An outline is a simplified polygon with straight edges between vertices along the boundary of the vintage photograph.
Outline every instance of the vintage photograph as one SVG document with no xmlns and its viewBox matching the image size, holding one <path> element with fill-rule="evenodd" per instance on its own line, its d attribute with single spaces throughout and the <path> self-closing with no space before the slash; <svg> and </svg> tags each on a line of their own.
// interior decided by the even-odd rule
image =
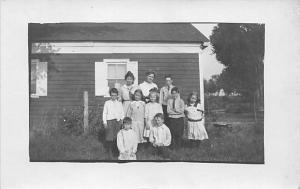
<svg viewBox="0 0 300 189">
<path fill-rule="evenodd" d="M 264 74 L 265 28 L 264 23 L 110 23 L 94 23 L 75 22 L 71 23 L 28 23 L 29 123 L 29 154 L 31 162 L 134 162 L 138 161 L 163 162 L 195 162 L 264 164 Z"/>
</svg>

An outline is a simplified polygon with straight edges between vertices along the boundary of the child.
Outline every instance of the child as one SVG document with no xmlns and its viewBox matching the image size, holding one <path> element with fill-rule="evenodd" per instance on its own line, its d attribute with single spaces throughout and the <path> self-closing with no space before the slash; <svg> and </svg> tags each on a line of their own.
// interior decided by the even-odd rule
<svg viewBox="0 0 300 189">
<path fill-rule="evenodd" d="M 187 102 L 188 102 L 185 108 L 186 115 L 188 120 L 187 129 L 187 138 L 188 138 L 191 145 L 192 146 L 196 145 L 195 142 L 206 139 L 208 139 L 208 136 L 206 130 L 204 126 L 203 119 L 203 110 L 201 107 L 201 105 L 198 97 L 196 92 L 192 92 L 188 97 Z"/>
<path fill-rule="evenodd" d="M 168 120 L 167 105 L 168 98 L 169 100 L 171 97 L 171 89 L 174 87 L 172 77 L 171 75 L 166 75 L 165 78 L 166 85 L 165 86 L 161 88 L 160 93 L 160 104 L 162 104 L 163 111 L 165 120 L 165 123 L 168 127 Z"/>
<path fill-rule="evenodd" d="M 124 117 L 123 108 L 122 104 L 118 99 L 118 91 L 116 88 L 112 88 L 109 92 L 111 97 L 111 99 L 105 102 L 103 110 L 103 123 L 105 130 L 105 143 L 106 149 L 108 152 L 109 157 L 111 157 L 113 152 L 114 154 L 117 150 L 116 149 L 116 144 L 117 134 L 120 129 L 123 117 Z"/>
<path fill-rule="evenodd" d="M 153 126 L 153 120 L 154 116 L 158 113 L 163 113 L 162 107 L 158 102 L 158 96 L 157 92 L 153 91 L 151 91 L 149 95 L 150 99 L 150 102 L 145 105 L 145 113 L 146 129 L 144 131 L 144 137 L 148 138 L 150 133 L 150 130 Z"/>
<path fill-rule="evenodd" d="M 163 157 L 168 158 L 169 154 L 169 150 L 166 147 L 170 145 L 171 143 L 171 134 L 169 128 L 165 125 L 164 124 L 164 117 L 162 113 L 159 113 L 154 116 L 155 125 L 151 130 L 149 139 L 155 149 L 155 152 L 162 155 Z"/>
<path fill-rule="evenodd" d="M 132 129 L 136 132 L 138 139 L 138 143 L 142 143 L 145 142 L 143 135 L 145 124 L 145 103 L 146 102 L 142 101 L 143 97 L 142 91 L 139 89 L 137 89 L 134 93 L 134 101 L 131 102 L 129 106 L 128 111 L 126 116 L 130 117 L 132 120 Z"/>
<path fill-rule="evenodd" d="M 173 141 L 174 147 L 180 147 L 182 142 L 183 131 L 184 127 L 184 102 L 180 97 L 179 90 L 177 87 L 173 87 L 171 91 L 172 97 L 172 98 L 168 100 L 167 110 L 169 115 L 169 126 L 173 139 Z"/>
<path fill-rule="evenodd" d="M 132 122 L 131 118 L 127 117 L 125 117 L 123 121 L 123 126 L 122 130 L 119 131 L 117 135 L 117 144 L 119 152 L 119 156 L 118 159 L 121 160 L 136 160 L 136 154 L 138 142 L 136 134 L 132 129 L 131 126 L 132 126 Z"/>
</svg>

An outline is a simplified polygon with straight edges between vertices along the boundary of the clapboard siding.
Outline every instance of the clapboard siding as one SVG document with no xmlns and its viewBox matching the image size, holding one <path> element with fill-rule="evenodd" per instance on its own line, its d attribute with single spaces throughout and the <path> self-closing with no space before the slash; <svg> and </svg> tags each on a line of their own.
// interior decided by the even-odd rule
<svg viewBox="0 0 300 189">
<path fill-rule="evenodd" d="M 95 62 L 100 62 L 104 59 L 130 59 L 130 61 L 138 61 L 138 73 L 139 83 L 143 82 L 145 78 L 145 73 L 150 69 L 154 70 L 157 74 L 155 81 L 160 89 L 164 84 L 164 76 L 168 74 L 173 74 L 174 84 L 180 88 L 181 96 L 186 102 L 187 95 L 194 90 L 199 92 L 199 75 L 198 54 L 149 54 L 147 53 L 143 54 L 36 54 L 31 56 L 31 58 L 37 58 L 43 61 L 48 60 L 48 95 L 44 97 L 30 99 L 30 120 L 40 119 L 41 115 L 53 116 L 58 114 L 56 113 L 64 108 L 72 108 L 83 105 L 83 92 L 88 91 L 90 107 L 99 106 L 103 106 L 104 102 L 108 98 L 100 97 L 95 97 L 95 70 L 94 72 Z M 102 111 L 98 113 L 101 115 Z"/>
</svg>

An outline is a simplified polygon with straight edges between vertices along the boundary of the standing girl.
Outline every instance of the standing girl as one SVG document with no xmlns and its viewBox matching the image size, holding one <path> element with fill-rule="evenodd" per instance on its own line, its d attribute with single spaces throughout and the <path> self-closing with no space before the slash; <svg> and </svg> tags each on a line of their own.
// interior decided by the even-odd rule
<svg viewBox="0 0 300 189">
<path fill-rule="evenodd" d="M 125 116 L 128 110 L 129 105 L 132 99 L 132 96 L 137 87 L 133 84 L 135 78 L 132 72 L 128 71 L 125 76 L 126 84 L 123 85 L 120 89 L 120 95 L 121 101 L 123 105 L 123 109 L 125 114 Z"/>
<path fill-rule="evenodd" d="M 201 106 L 200 101 L 198 97 L 196 92 L 192 92 L 188 97 L 187 102 L 188 102 L 185 108 L 185 112 L 188 120 L 187 129 L 187 137 L 189 140 L 191 146 L 195 146 L 197 143 L 197 141 L 208 139 L 208 136 L 206 130 L 204 126 L 203 116 L 203 112 L 204 112 Z"/>
<path fill-rule="evenodd" d="M 153 91 L 151 91 L 149 95 L 150 99 L 150 102 L 146 104 L 145 109 L 145 115 L 146 127 L 144 131 L 144 137 L 149 138 L 150 133 L 150 129 L 153 127 L 153 123 L 154 117 L 157 113 L 162 113 L 163 115 L 163 112 L 161 104 L 158 103 L 158 96 L 157 92 Z"/>
<path fill-rule="evenodd" d="M 127 117 L 130 117 L 132 120 L 132 129 L 136 132 L 138 139 L 138 143 L 142 143 L 145 142 L 143 135 L 145 124 L 145 103 L 146 102 L 142 101 L 143 97 L 142 91 L 139 89 L 137 89 L 134 93 L 133 101 L 130 104 L 127 113 Z"/>
</svg>

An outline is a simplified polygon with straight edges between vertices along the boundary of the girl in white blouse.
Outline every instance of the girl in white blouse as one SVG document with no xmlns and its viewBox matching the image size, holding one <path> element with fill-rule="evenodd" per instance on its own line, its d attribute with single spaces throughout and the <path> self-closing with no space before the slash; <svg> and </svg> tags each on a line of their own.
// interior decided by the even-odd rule
<svg viewBox="0 0 300 189">
<path fill-rule="evenodd" d="M 136 155 L 138 143 L 137 136 L 133 129 L 131 128 L 132 122 L 131 118 L 127 117 L 125 117 L 123 121 L 123 126 L 122 130 L 119 131 L 117 135 L 117 146 L 119 151 L 119 155 L 118 159 L 121 160 L 136 160 Z"/>
<path fill-rule="evenodd" d="M 145 142 L 145 138 L 144 140 L 143 134 L 145 126 L 145 103 L 146 102 L 142 101 L 143 97 L 142 92 L 140 89 L 137 89 L 134 93 L 134 101 L 131 102 L 129 106 L 128 111 L 126 116 L 131 118 L 132 120 L 132 128 L 136 133 L 138 137 L 138 142 L 141 143 Z"/>
<path fill-rule="evenodd" d="M 191 146 L 194 146 L 198 144 L 197 141 L 202 141 L 200 140 L 208 139 L 208 137 L 204 124 L 203 117 L 204 112 L 199 99 L 196 92 L 192 92 L 188 97 L 187 102 L 188 102 L 185 108 L 185 110 L 186 116 L 188 120 L 187 129 L 187 137 L 189 140 Z"/>
<path fill-rule="evenodd" d="M 159 97 L 158 98 L 158 93 L 154 91 L 151 91 L 149 96 L 150 98 L 150 102 L 146 104 L 145 109 L 145 115 L 146 127 L 144 131 L 144 137 L 149 138 L 150 131 L 153 126 L 153 120 L 154 116 L 158 113 L 163 113 L 163 112 L 161 104 L 158 103 Z"/>
</svg>

